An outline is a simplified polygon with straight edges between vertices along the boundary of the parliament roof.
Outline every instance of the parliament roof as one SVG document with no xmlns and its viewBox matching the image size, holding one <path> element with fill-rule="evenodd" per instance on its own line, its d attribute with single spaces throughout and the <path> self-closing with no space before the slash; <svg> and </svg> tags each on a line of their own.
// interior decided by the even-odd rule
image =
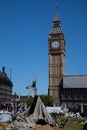
<svg viewBox="0 0 87 130">
<path fill-rule="evenodd" d="M 63 77 L 63 88 L 87 88 L 87 75 L 67 75 Z"/>
</svg>

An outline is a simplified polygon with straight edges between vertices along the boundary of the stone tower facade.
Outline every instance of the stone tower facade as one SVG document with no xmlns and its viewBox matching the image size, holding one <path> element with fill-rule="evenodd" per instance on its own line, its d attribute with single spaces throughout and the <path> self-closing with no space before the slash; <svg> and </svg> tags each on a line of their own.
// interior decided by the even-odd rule
<svg viewBox="0 0 87 130">
<path fill-rule="evenodd" d="M 58 15 L 58 10 L 56 10 L 56 14 L 53 20 L 53 24 L 51 30 L 49 34 L 48 41 L 48 48 L 49 64 L 49 81 L 48 94 L 53 97 L 54 103 L 59 104 L 60 104 L 60 90 L 59 86 L 60 82 L 61 81 L 63 76 L 64 76 L 65 70 L 65 40 L 64 35 L 61 28 L 60 23 L 60 21 Z"/>
</svg>

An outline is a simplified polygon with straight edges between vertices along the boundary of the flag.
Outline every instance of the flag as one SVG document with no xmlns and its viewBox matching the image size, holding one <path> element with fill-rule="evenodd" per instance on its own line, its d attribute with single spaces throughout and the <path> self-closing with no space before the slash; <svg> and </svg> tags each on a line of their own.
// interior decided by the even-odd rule
<svg viewBox="0 0 87 130">
<path fill-rule="evenodd" d="M 32 88 L 32 84 L 31 86 L 26 86 L 26 89 Z"/>
<path fill-rule="evenodd" d="M 35 78 L 32 82 L 32 87 L 35 88 L 36 86 L 36 82 Z"/>
<path fill-rule="evenodd" d="M 37 79 L 33 78 L 32 83 L 32 85 L 28 86 L 26 86 L 26 89 L 33 88 L 37 87 L 36 86 L 36 80 Z"/>
</svg>

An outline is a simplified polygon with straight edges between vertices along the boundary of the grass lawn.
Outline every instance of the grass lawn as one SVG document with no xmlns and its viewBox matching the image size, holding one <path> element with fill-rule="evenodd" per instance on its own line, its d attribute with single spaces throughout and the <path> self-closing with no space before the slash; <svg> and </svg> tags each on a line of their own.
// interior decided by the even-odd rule
<svg viewBox="0 0 87 130">
<path fill-rule="evenodd" d="M 65 119 L 67 118 L 63 119 L 65 118 L 61 119 L 57 119 L 59 126 L 58 130 L 83 130 L 83 126 L 82 121 L 83 123 L 85 119 L 81 118 L 77 119 L 79 118 L 70 119 L 72 118 L 68 119 L 70 118 Z M 67 122 L 66 123 L 64 127 L 63 129 L 61 123 L 63 121 Z"/>
</svg>

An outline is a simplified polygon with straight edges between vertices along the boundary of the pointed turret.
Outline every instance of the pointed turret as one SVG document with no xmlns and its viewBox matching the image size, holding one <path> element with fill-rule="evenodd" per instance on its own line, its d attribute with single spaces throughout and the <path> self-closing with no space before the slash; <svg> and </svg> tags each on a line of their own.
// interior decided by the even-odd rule
<svg viewBox="0 0 87 130">
<path fill-rule="evenodd" d="M 58 6 L 56 6 L 56 11 L 55 16 L 53 20 L 54 21 L 61 21 L 59 19 L 58 10 Z"/>
<path fill-rule="evenodd" d="M 52 28 L 50 32 L 50 34 L 58 34 L 62 33 L 61 26 L 60 27 L 60 22 L 58 14 L 58 7 L 56 7 L 56 11 L 54 19 L 53 18 L 53 23 Z"/>
</svg>

